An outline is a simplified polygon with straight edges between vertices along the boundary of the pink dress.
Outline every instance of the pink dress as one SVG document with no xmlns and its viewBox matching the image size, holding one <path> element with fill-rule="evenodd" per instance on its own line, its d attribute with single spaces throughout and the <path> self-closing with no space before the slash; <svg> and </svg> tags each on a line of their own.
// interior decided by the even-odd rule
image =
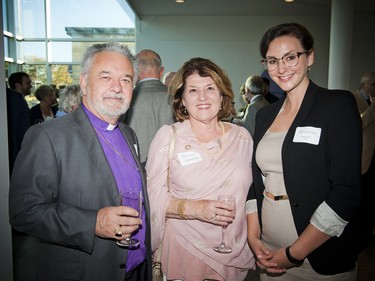
<svg viewBox="0 0 375 281">
<path fill-rule="evenodd" d="M 146 167 L 151 211 L 151 223 L 152 245 L 154 251 L 159 245 L 164 233 L 162 256 L 163 273 L 170 279 L 181 279 L 185 281 L 194 281 L 208 278 L 233 281 L 244 280 L 248 270 L 254 268 L 255 260 L 247 242 L 247 227 L 245 211 L 245 204 L 248 191 L 252 182 L 251 163 L 253 141 L 247 130 L 241 127 L 231 124 L 231 128 L 225 133 L 224 138 L 220 137 L 208 143 L 199 143 L 192 131 L 188 120 L 181 123 L 175 123 L 176 133 L 176 141 L 173 156 L 170 167 L 170 193 L 167 189 L 168 154 L 172 130 L 171 126 L 163 126 L 156 135 L 151 145 Z M 213 250 L 213 246 L 221 241 L 221 227 L 196 220 L 165 219 L 166 210 L 172 197 L 191 200 L 210 199 L 216 200 L 219 194 L 228 194 L 236 197 L 236 217 L 226 230 L 226 243 L 233 248 L 233 252 L 228 254 L 217 253 Z"/>
</svg>

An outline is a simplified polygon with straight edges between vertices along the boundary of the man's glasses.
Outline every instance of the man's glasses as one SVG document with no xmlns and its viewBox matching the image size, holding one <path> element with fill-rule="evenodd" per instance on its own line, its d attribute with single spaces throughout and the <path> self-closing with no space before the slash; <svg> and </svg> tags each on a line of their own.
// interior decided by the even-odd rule
<svg viewBox="0 0 375 281">
<path fill-rule="evenodd" d="M 269 57 L 271 58 L 261 60 L 261 62 L 266 70 L 272 71 L 276 69 L 278 66 L 278 62 L 281 60 L 286 67 L 293 67 L 297 65 L 299 61 L 299 57 L 304 54 L 308 53 L 308 51 L 304 51 L 302 52 L 294 52 L 287 54 L 280 58 Z"/>
</svg>

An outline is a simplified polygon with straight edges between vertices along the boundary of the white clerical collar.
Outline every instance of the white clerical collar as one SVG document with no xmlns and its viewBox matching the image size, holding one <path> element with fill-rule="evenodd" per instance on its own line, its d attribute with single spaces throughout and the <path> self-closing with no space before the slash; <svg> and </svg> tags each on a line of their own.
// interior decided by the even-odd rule
<svg viewBox="0 0 375 281">
<path fill-rule="evenodd" d="M 112 125 L 113 124 L 108 124 L 107 128 L 105 129 L 108 131 L 112 131 L 116 128 L 118 124 Z"/>
</svg>

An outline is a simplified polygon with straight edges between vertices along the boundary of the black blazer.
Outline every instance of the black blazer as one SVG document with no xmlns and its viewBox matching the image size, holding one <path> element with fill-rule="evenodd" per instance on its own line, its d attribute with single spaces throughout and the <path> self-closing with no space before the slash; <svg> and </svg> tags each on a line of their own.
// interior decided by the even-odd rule
<svg viewBox="0 0 375 281">
<path fill-rule="evenodd" d="M 39 280 L 63 280 L 100 281 L 104 280 L 123 281 L 126 269 L 127 250 L 116 245 L 115 239 L 104 239 L 95 235 L 97 213 L 100 208 L 119 205 L 119 193 L 115 179 L 93 127 L 81 105 L 73 112 L 65 116 L 33 126 L 27 131 L 14 167 L 9 195 L 9 213 L 11 225 L 17 230 L 34 236 L 40 239 L 38 247 L 37 272 Z M 147 195 L 145 170 L 141 163 L 135 147 L 138 147 L 138 141 L 132 129 L 121 122 L 119 127 L 125 138 L 137 164 L 142 178 L 142 189 L 144 193 L 144 204 L 146 212 L 146 239 L 147 255 L 143 273 L 139 280 L 151 280 L 150 208 Z"/>
<path fill-rule="evenodd" d="M 361 149 L 362 139 L 361 122 L 353 95 L 349 92 L 340 90 L 328 90 L 320 87 L 310 82 L 300 109 L 285 138 L 282 148 L 282 161 L 285 185 L 298 235 L 302 233 L 309 223 L 311 217 L 319 205 L 324 201 L 343 219 L 350 222 L 340 237 L 333 237 L 309 255 L 308 258 L 315 271 L 321 274 L 334 274 L 347 271 L 354 268 L 357 257 L 356 237 L 358 228 L 356 216 L 361 203 Z M 273 122 L 282 106 L 284 99 L 261 109 L 257 115 L 254 139 L 254 150 L 252 167 L 254 183 L 249 192 L 248 199 L 257 199 L 258 212 L 260 223 L 264 188 L 261 173 L 256 161 L 256 153 L 257 145 Z M 297 127 L 306 127 L 306 125 L 322 129 L 318 145 L 295 142 L 293 140 Z"/>
<path fill-rule="evenodd" d="M 44 122 L 44 118 L 41 111 L 40 104 L 38 104 L 34 106 L 30 109 L 30 111 L 31 125 L 35 125 L 35 124 Z M 55 118 L 56 112 L 57 114 L 58 107 L 56 106 L 51 106 L 52 111 Z"/>
<path fill-rule="evenodd" d="M 9 159 L 9 165 L 10 175 L 12 173 L 13 167 L 16 157 L 18 153 L 21 148 L 21 144 L 23 140 L 24 135 L 30 126 L 30 118 L 29 109 L 27 103 L 24 98 L 22 94 L 7 87 L 6 92 L 7 103 L 8 131 L 8 137 Z"/>
</svg>

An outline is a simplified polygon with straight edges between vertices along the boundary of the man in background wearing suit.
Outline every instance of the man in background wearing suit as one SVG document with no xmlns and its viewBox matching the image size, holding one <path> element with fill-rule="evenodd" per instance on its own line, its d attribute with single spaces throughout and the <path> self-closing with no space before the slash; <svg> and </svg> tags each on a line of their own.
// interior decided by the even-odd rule
<svg viewBox="0 0 375 281">
<path fill-rule="evenodd" d="M 32 87 L 32 82 L 28 74 L 24 72 L 14 72 L 9 76 L 8 81 L 9 88 L 6 89 L 7 103 L 8 129 L 9 162 L 9 167 L 10 169 L 9 174 L 11 175 L 15 159 L 21 147 L 21 145 L 24 135 L 31 124 L 30 119 L 29 108 L 25 99 L 25 96 L 30 94 L 30 90 Z"/>
<path fill-rule="evenodd" d="M 9 174 L 11 175 L 16 157 L 18 153 L 21 148 L 21 145 L 24 135 L 30 126 L 30 118 L 29 109 L 27 103 L 24 98 L 22 94 L 9 88 L 6 89 L 7 105 L 8 129 L 8 137 L 9 159 Z"/>
<path fill-rule="evenodd" d="M 175 119 L 172 106 L 172 98 L 168 93 L 168 88 L 159 80 L 162 78 L 164 70 L 160 56 L 153 50 L 146 49 L 141 51 L 136 55 L 136 59 L 138 71 L 138 82 L 133 92 L 132 104 L 125 117 L 125 123 L 129 125 L 136 133 L 138 137 L 140 145 L 140 154 L 142 163 L 146 161 L 150 145 L 157 131 L 164 125 L 174 123 Z"/>
<path fill-rule="evenodd" d="M 250 102 L 243 119 L 244 126 L 250 133 L 252 137 L 254 136 L 255 126 L 255 118 L 257 113 L 259 109 L 265 106 L 270 105 L 265 98 L 264 93 L 265 95 L 266 86 L 261 76 L 251 76 L 247 78 L 245 83 L 246 95 Z"/>
<path fill-rule="evenodd" d="M 30 90 L 32 86 L 31 80 L 26 72 L 15 72 L 10 75 L 8 79 L 8 84 L 11 88 L 6 87 L 7 113 L 8 137 L 9 172 L 9 177 L 11 176 L 16 158 L 21 148 L 21 145 L 25 134 L 31 125 L 29 108 L 24 96 L 30 94 Z M 13 267 L 14 269 L 13 280 L 15 281 L 24 280 L 19 276 L 28 276 L 27 280 L 31 281 L 36 280 L 32 277 L 35 276 L 35 251 L 37 240 L 33 237 L 17 231 L 12 228 L 12 255 L 15 262 Z M 23 268 L 22 274 L 17 268 L 22 266 L 26 264 L 28 269 Z"/>
<path fill-rule="evenodd" d="M 375 150 L 375 72 L 366 72 L 361 76 L 360 88 L 353 93 L 356 99 L 358 108 L 362 121 L 363 140 L 362 155 L 362 175 L 363 197 L 363 206 L 361 218 L 361 221 L 363 225 L 362 229 L 364 232 L 365 237 L 360 241 L 365 244 L 362 247 L 372 238 L 375 243 L 375 229 L 374 225 L 375 221 L 375 210 L 373 202 L 373 199 L 375 195 L 375 156 L 374 158 Z"/>
<path fill-rule="evenodd" d="M 133 67 L 134 58 L 127 47 L 114 43 L 94 45 L 87 49 L 82 60 L 80 82 L 82 94 L 82 104 L 72 114 L 33 126 L 26 133 L 21 150 L 16 160 L 12 177 L 9 198 L 9 212 L 11 225 L 16 229 L 39 238 L 37 264 L 37 279 L 46 281 L 69 280 L 94 281 L 136 281 L 151 280 L 151 266 L 149 204 L 146 189 L 145 171 L 139 159 L 137 138 L 132 129 L 117 120 L 126 112 L 131 102 L 133 82 L 135 75 Z M 138 217 L 139 213 L 135 209 L 121 205 L 120 194 L 125 191 L 143 192 L 142 220 Z M 141 242 L 139 248 L 123 248 L 116 245 L 116 240 L 122 240 L 133 235 Z"/>
</svg>

